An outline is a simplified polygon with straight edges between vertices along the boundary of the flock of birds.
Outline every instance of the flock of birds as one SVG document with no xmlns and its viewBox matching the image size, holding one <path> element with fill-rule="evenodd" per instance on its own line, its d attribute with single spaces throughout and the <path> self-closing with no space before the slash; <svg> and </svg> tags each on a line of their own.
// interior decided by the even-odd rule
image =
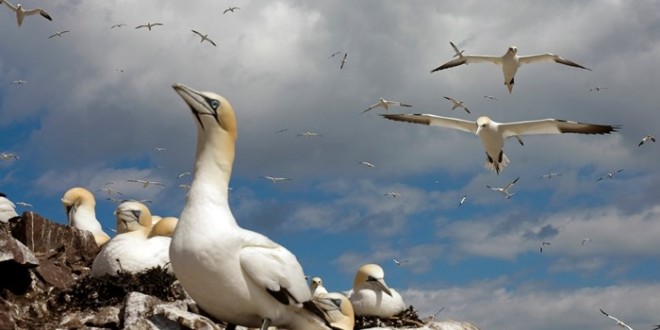
<svg viewBox="0 0 660 330">
<path fill-rule="evenodd" d="M 237 126 L 234 110 L 225 98 L 215 93 L 198 91 L 177 82 L 172 87 L 191 111 L 198 130 L 197 150 L 194 171 L 181 173 L 178 178 L 192 174 L 192 183 L 186 186 L 188 192 L 180 218 L 153 216 L 144 201 L 124 200 L 115 209 L 116 234 L 112 237 L 105 232 L 96 216 L 94 194 L 83 187 L 70 188 L 61 199 L 66 211 L 69 226 L 91 232 L 101 249 L 92 266 L 92 275 L 116 274 L 120 270 L 133 273 L 157 266 L 164 267 L 174 274 L 188 293 L 206 313 L 229 324 L 228 329 L 235 329 L 237 325 L 267 329 L 272 326 L 294 329 L 353 329 L 355 315 L 391 317 L 405 310 L 406 306 L 398 292 L 386 285 L 383 268 L 376 264 L 365 264 L 357 270 L 352 289 L 346 292 L 327 292 L 320 277 L 313 277 L 309 285 L 300 263 L 289 250 L 259 233 L 241 228 L 233 215 L 228 202 L 230 177 L 234 161 Z M 522 145 L 521 135 L 578 133 L 583 134 L 607 134 L 618 131 L 619 126 L 587 123 L 556 119 L 547 119 L 499 123 L 484 115 L 473 121 L 427 114 L 380 114 L 389 120 L 449 128 L 475 134 L 480 138 L 486 155 L 486 167 L 498 174 L 510 163 L 503 151 L 504 140 L 513 137 Z M 512 94 L 517 71 L 522 65 L 544 62 L 552 62 L 586 70 L 591 70 L 566 58 L 550 53 L 519 57 L 517 48 L 511 45 L 503 56 L 467 55 L 451 41 L 454 59 L 434 69 L 430 73 L 473 63 L 492 63 L 501 67 L 506 88 Z M 19 28 L 27 16 L 40 15 L 49 21 L 52 17 L 42 8 L 28 9 L 0 0 L 15 13 Z M 14 203 L 0 193 L 0 221 L 5 222 L 18 216 Z M 369 106 L 363 113 L 379 108 L 386 110 L 391 106 L 413 107 L 407 103 L 380 98 L 378 102 Z M 487 187 L 509 199 L 515 194 L 509 190 L 520 180 L 516 178 L 503 187 Z M 445 96 L 452 104 L 452 110 L 459 108 L 471 113 L 463 101 Z M 130 179 L 146 188 L 151 185 L 164 185 L 156 181 Z M 629 326 L 601 309 L 602 313 L 622 327 L 632 330 Z M 0 160 L 15 160 L 20 158 L 14 153 L 1 153 Z M 148 22 L 135 28 L 148 30 L 164 24 Z M 206 34 L 192 30 L 201 40 L 217 46 Z M 291 180 L 283 177 L 263 176 L 266 180 L 276 183 Z M 335 52 L 330 58 L 343 53 L 340 69 L 347 63 L 348 52 Z M 624 169 L 617 169 L 596 180 L 611 179 Z M 639 142 L 639 146 L 656 140 L 650 133 Z M 322 136 L 314 132 L 303 132 L 297 136 L 310 137 Z M 61 37 L 70 31 L 66 30 L 53 34 L 48 38 Z M 550 179 L 562 173 L 547 173 L 540 178 Z M 372 169 L 376 165 L 362 160 L 361 164 Z M 399 192 L 387 192 L 384 196 L 399 197 Z M 479 329 L 470 324 L 464 324 L 462 329 Z M 103 188 L 109 194 L 122 194 L 109 188 Z M 540 253 L 551 242 L 540 243 Z M 223 14 L 241 9 L 230 7 Z M 458 205 L 465 203 L 468 195 L 464 195 Z M 398 266 L 407 261 L 393 259 Z M 598 91 L 606 87 L 594 87 L 589 91 Z M 16 80 L 15 85 L 27 84 L 22 80 Z M 126 24 L 116 24 L 110 28 L 120 28 Z M 585 237 L 580 244 L 592 241 Z M 492 96 L 485 95 L 486 99 L 497 100 Z"/>
</svg>

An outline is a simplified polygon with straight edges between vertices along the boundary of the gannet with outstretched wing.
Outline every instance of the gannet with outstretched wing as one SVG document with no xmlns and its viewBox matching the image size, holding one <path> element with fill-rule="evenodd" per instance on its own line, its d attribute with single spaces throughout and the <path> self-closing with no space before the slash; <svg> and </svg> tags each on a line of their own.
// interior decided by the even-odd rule
<svg viewBox="0 0 660 330">
<path fill-rule="evenodd" d="M 40 8 L 31 9 L 27 10 L 24 9 L 21 4 L 13 5 L 8 2 L 9 1 L 4 0 L 0 0 L 0 3 L 4 3 L 9 8 L 15 12 L 17 21 L 19 27 L 21 26 L 25 17 L 38 14 L 52 22 L 51 16 L 47 12 Z"/>
</svg>

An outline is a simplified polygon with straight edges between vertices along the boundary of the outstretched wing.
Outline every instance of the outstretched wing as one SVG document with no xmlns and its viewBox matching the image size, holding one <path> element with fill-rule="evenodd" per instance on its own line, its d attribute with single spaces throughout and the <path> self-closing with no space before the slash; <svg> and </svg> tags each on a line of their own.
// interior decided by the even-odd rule
<svg viewBox="0 0 660 330">
<path fill-rule="evenodd" d="M 502 61 L 501 57 L 492 56 L 470 55 L 466 55 L 450 61 L 432 70 L 431 69 L 431 73 L 442 70 L 465 64 L 472 63 L 491 63 L 501 65 Z"/>
<path fill-rule="evenodd" d="M 476 133 L 477 127 L 476 122 L 455 118 L 438 116 L 430 114 L 382 114 L 383 117 L 390 120 L 434 126 L 445 127 L 467 132 Z"/>
<path fill-rule="evenodd" d="M 544 119 L 540 120 L 524 121 L 499 124 L 500 129 L 505 137 L 520 135 L 553 134 L 573 133 L 584 134 L 608 134 L 612 132 L 616 132 L 619 126 L 605 125 L 584 123 L 557 119 Z"/>
<path fill-rule="evenodd" d="M 534 63 L 549 62 L 553 62 L 570 66 L 588 70 L 592 70 L 585 67 L 567 59 L 557 55 L 549 53 L 543 54 L 524 56 L 519 57 L 519 61 L 520 65 Z"/>
</svg>

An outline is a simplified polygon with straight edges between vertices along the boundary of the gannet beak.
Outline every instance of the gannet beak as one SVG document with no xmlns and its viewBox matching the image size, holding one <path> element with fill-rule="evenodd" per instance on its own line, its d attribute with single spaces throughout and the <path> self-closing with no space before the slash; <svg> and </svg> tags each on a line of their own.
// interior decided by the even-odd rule
<svg viewBox="0 0 660 330">
<path fill-rule="evenodd" d="M 478 126 L 476 132 L 474 133 L 478 136 L 480 133 L 482 129 L 482 126 Z"/>
<path fill-rule="evenodd" d="M 203 115 L 213 116 L 219 125 L 219 117 L 217 112 L 219 108 L 220 104 L 218 100 L 208 98 L 201 93 L 181 83 L 176 83 L 171 86 L 179 94 L 188 105 L 203 129 L 204 127 L 201 117 Z"/>
<path fill-rule="evenodd" d="M 390 296 L 392 296 L 392 294 L 390 290 L 387 286 L 382 278 L 378 279 L 372 278 L 370 278 L 366 280 L 373 284 L 379 289 L 385 293 Z"/>
</svg>

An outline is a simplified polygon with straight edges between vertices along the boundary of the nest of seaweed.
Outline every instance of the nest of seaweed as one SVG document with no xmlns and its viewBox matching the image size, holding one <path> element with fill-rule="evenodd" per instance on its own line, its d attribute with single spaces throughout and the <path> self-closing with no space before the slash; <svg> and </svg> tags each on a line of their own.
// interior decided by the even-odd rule
<svg viewBox="0 0 660 330">
<path fill-rule="evenodd" d="M 376 316 L 356 316 L 355 321 L 355 329 L 362 329 L 376 327 L 414 328 L 423 327 L 425 323 L 419 318 L 417 312 L 412 305 L 405 310 L 394 316 L 385 318 Z"/>
</svg>

